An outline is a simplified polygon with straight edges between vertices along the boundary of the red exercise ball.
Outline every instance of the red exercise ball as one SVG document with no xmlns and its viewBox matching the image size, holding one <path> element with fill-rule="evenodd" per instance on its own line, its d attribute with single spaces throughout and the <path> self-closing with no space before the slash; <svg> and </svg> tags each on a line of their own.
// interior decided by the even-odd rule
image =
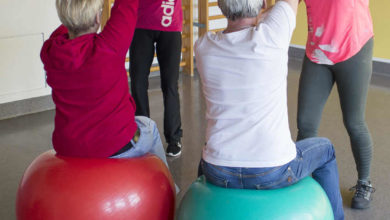
<svg viewBox="0 0 390 220">
<path fill-rule="evenodd" d="M 16 204 L 16 214 L 18 220 L 87 220 L 102 219 L 118 220 L 122 219 L 131 220 L 154 220 L 173 219 L 175 206 L 175 190 L 172 178 L 165 164 L 158 157 L 151 155 L 147 155 L 137 158 L 123 159 L 95 158 L 76 158 L 57 156 L 54 151 L 48 151 L 37 157 L 30 165 L 25 172 L 18 188 Z"/>
</svg>

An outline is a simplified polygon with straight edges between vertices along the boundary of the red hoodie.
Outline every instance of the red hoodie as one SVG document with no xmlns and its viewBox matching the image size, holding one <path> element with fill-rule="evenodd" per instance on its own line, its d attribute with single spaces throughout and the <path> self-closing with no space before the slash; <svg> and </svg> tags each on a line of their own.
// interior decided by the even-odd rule
<svg viewBox="0 0 390 220">
<path fill-rule="evenodd" d="M 135 121 L 135 104 L 129 93 L 128 80 L 124 64 L 127 51 L 132 39 L 136 23 L 137 16 L 138 0 L 116 0 L 112 10 L 111 16 L 104 29 L 100 34 L 86 34 L 71 40 L 69 38 L 67 29 L 63 25 L 54 31 L 50 37 L 44 44 L 41 51 L 41 56 L 47 76 L 47 83 L 52 87 L 52 97 L 56 106 L 55 125 L 52 142 L 55 150 L 59 155 L 78 157 L 109 157 L 128 143 L 134 135 L 137 128 Z"/>
</svg>

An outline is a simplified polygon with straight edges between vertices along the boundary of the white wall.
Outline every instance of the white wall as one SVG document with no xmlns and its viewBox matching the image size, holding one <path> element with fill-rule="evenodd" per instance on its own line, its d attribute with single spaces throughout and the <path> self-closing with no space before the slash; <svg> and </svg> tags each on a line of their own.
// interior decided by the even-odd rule
<svg viewBox="0 0 390 220">
<path fill-rule="evenodd" d="M 51 33 L 60 23 L 56 13 L 55 4 L 55 0 L 0 0 L 0 95 L 0 104 L 15 101 L 46 95 L 50 94 L 50 89 L 45 82 L 45 75 L 39 54 L 43 43 Z"/>
<path fill-rule="evenodd" d="M 45 82 L 45 75 L 39 55 L 42 44 L 48 38 L 51 33 L 60 23 L 56 13 L 55 4 L 55 0 L 0 0 L 0 96 L 0 104 L 15 101 L 42 96 L 50 94 L 50 89 Z M 226 26 L 226 20 L 222 20 L 210 22 L 210 28 L 220 28 Z M 198 1 L 194 0 L 194 20 L 197 21 L 198 9 Z M 210 15 L 219 14 L 220 12 L 216 6 L 210 9 Z M 194 31 L 194 42 L 197 38 L 197 27 Z"/>
</svg>

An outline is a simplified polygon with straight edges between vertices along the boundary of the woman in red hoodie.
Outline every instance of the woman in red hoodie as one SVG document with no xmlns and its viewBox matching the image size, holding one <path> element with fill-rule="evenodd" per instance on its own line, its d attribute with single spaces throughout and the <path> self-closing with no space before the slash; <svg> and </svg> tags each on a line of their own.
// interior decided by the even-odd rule
<svg viewBox="0 0 390 220">
<path fill-rule="evenodd" d="M 155 123 L 147 117 L 135 117 L 135 104 L 129 93 L 128 79 L 124 65 L 126 54 L 132 39 L 137 17 L 138 0 L 116 0 L 115 4 L 112 9 L 111 17 L 101 33 L 97 34 L 100 23 L 103 0 L 82 0 L 78 1 L 64 0 L 56 0 L 56 5 L 59 17 L 63 24 L 56 30 L 44 44 L 41 52 L 41 56 L 47 75 L 47 83 L 52 87 L 52 97 L 56 106 L 55 127 L 53 134 L 53 146 L 57 153 L 64 156 L 81 157 L 111 157 L 118 158 L 139 156 L 149 152 L 156 154 L 166 163 L 166 159 L 160 137 Z"/>
</svg>

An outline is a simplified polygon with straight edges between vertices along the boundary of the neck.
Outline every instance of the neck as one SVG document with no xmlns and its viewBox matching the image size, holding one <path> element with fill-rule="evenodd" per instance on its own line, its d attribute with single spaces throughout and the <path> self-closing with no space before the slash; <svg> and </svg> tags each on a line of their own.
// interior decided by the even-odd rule
<svg viewBox="0 0 390 220">
<path fill-rule="evenodd" d="M 95 33 L 97 32 L 98 28 L 92 27 L 94 28 L 90 28 L 89 30 L 75 34 L 75 33 L 69 31 L 68 36 L 69 34 L 69 39 L 74 39 L 78 37 L 86 34 Z"/>
<path fill-rule="evenodd" d="M 226 29 L 225 29 L 223 33 L 227 33 L 239 31 L 247 28 L 256 26 L 257 22 L 256 16 L 252 18 L 245 18 L 239 19 L 232 21 L 233 20 L 228 20 L 228 24 Z"/>
</svg>

